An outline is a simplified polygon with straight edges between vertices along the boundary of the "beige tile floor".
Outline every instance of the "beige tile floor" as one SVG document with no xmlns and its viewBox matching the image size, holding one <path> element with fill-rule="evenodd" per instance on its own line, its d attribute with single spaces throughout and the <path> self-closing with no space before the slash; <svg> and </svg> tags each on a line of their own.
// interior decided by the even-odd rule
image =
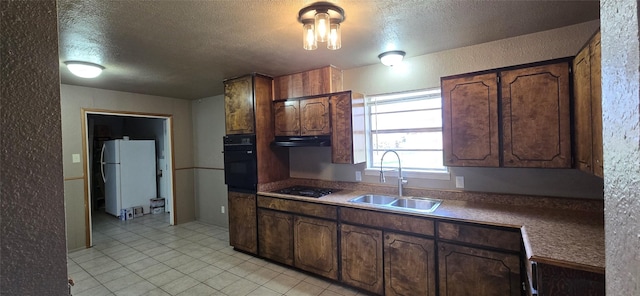
<svg viewBox="0 0 640 296">
<path fill-rule="evenodd" d="M 134 295 L 178 295 L 182 296 L 197 295 L 258 295 L 262 296 L 279 295 L 297 296 L 301 295 L 343 296 L 364 295 L 338 284 L 235 251 L 228 245 L 228 229 L 199 222 L 192 222 L 170 227 L 168 214 L 154 215 L 147 215 L 128 221 L 121 221 L 112 216 L 104 214 L 94 214 L 93 223 L 93 247 L 68 253 L 68 272 L 76 283 L 71 290 L 73 296 Z"/>
</svg>

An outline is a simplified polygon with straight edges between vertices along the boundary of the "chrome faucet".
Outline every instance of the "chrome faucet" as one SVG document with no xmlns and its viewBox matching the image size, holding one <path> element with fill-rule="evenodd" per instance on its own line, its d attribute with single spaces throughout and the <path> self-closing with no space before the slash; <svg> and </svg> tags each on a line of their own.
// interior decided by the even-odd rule
<svg viewBox="0 0 640 296">
<path fill-rule="evenodd" d="M 402 188 L 405 183 L 406 185 L 408 181 L 403 178 L 402 173 L 402 169 L 400 157 L 396 151 L 392 150 L 388 150 L 383 153 L 383 154 L 381 158 L 380 175 L 380 182 L 382 183 L 386 182 L 383 169 L 382 170 L 382 165 L 384 158 L 387 153 L 391 152 L 395 154 L 398 160 L 398 194 L 401 198 L 402 196 L 403 189 Z"/>
</svg>

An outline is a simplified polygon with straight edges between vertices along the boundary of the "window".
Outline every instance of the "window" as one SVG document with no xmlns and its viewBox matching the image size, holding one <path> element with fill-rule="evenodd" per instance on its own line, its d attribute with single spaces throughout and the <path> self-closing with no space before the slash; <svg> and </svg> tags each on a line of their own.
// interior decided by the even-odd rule
<svg viewBox="0 0 640 296">
<path fill-rule="evenodd" d="M 379 170 L 382 153 L 388 150 L 394 150 L 399 154 L 402 161 L 403 171 L 444 173 L 448 176 L 447 168 L 443 165 L 442 134 L 442 121 L 440 89 L 433 89 L 372 96 L 367 98 L 368 125 L 367 142 L 368 146 L 367 153 L 369 169 Z M 398 168 L 396 156 L 387 154 L 384 160 L 383 168 L 388 169 Z M 413 177 L 420 177 L 415 174 L 409 173 Z"/>
</svg>

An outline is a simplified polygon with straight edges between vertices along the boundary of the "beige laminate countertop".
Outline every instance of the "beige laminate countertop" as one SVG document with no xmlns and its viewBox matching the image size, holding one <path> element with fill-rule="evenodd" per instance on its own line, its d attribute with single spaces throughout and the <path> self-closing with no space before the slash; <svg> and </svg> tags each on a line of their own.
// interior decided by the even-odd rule
<svg viewBox="0 0 640 296">
<path fill-rule="evenodd" d="M 312 198 L 281 194 L 270 192 L 257 192 L 260 195 L 349 207 L 366 209 L 410 215 L 476 223 L 490 225 L 517 228 L 521 229 L 528 258 L 532 261 L 604 274 L 605 265 L 604 240 L 604 221 L 602 213 L 570 210 L 562 210 L 477 202 L 473 201 L 444 200 L 438 208 L 432 213 L 421 213 L 397 210 L 365 204 L 350 203 L 348 200 L 371 192 L 344 189 L 320 198 Z"/>
</svg>

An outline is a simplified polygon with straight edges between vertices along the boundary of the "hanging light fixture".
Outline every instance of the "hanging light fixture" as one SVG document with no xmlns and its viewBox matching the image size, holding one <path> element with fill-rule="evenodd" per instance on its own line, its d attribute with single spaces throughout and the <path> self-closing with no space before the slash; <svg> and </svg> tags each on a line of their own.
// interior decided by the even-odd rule
<svg viewBox="0 0 640 296">
<path fill-rule="evenodd" d="M 71 73 L 79 77 L 84 78 L 94 78 L 100 75 L 104 67 L 100 65 L 92 63 L 79 61 L 68 61 L 64 62 Z"/>
<path fill-rule="evenodd" d="M 382 53 L 381 53 L 378 57 L 383 65 L 387 66 L 391 66 L 392 67 L 401 63 L 406 53 L 403 51 L 399 50 L 395 50 L 393 51 L 389 51 Z"/>
<path fill-rule="evenodd" d="M 329 2 L 317 2 L 301 9 L 298 16 L 298 21 L 303 24 L 303 48 L 307 50 L 316 50 L 318 42 L 327 42 L 327 48 L 331 50 L 336 50 L 341 48 L 341 37 L 340 24 L 344 21 L 345 17 L 343 9 Z"/>
</svg>

